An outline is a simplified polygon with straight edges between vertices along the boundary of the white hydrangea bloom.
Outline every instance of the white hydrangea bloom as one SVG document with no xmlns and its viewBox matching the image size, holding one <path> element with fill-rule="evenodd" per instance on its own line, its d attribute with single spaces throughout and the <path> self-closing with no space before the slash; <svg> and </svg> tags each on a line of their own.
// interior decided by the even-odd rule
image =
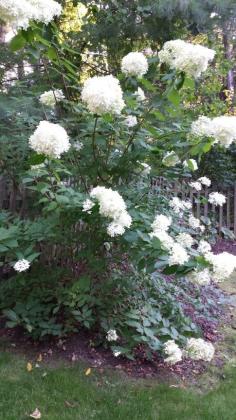
<svg viewBox="0 0 236 420">
<path fill-rule="evenodd" d="M 191 133 L 197 136 L 202 137 L 200 136 L 212 137 L 215 139 L 215 143 L 219 143 L 226 148 L 230 146 L 236 139 L 236 116 L 229 116 L 225 115 L 227 116 L 222 116 L 211 119 L 203 116 L 199 117 L 196 121 L 192 123 L 191 128 Z"/>
<path fill-rule="evenodd" d="M 137 100 L 141 102 L 145 100 L 146 98 L 145 94 L 142 88 L 138 87 L 137 92 L 136 90 L 135 95 L 137 99 Z"/>
<path fill-rule="evenodd" d="M 191 134 L 196 135 L 194 136 L 200 137 L 204 136 L 209 137 L 213 135 L 213 131 L 212 122 L 210 118 L 203 116 L 199 116 L 199 117 L 196 121 L 192 122 L 191 127 Z"/>
<path fill-rule="evenodd" d="M 211 181 L 208 177 L 204 176 L 205 177 L 201 177 L 197 180 L 203 185 L 209 187 L 211 186 Z"/>
<path fill-rule="evenodd" d="M 137 118 L 138 117 L 130 115 L 128 116 L 127 116 L 125 120 L 125 124 L 130 128 L 134 127 L 138 123 Z"/>
<path fill-rule="evenodd" d="M 221 117 L 217 117 L 212 120 L 213 128 L 213 136 L 215 140 L 216 143 L 220 143 L 222 145 L 227 148 L 228 147 L 236 140 L 236 116 L 219 116 Z"/>
<path fill-rule="evenodd" d="M 202 360 L 210 362 L 213 359 L 215 351 L 214 347 L 211 342 L 206 342 L 206 341 L 200 338 L 189 338 L 191 339 L 187 339 L 186 350 L 186 352 L 187 356 L 188 356 L 194 360 Z"/>
<path fill-rule="evenodd" d="M 189 222 L 189 226 L 194 229 L 200 228 L 200 221 L 197 217 L 196 219 L 193 215 L 190 215 L 188 222 Z"/>
<path fill-rule="evenodd" d="M 123 234 L 126 228 L 130 227 L 132 223 L 132 218 L 128 213 L 126 209 L 126 205 L 123 199 L 120 194 L 116 191 L 114 191 L 110 188 L 106 188 L 101 186 L 97 186 L 90 191 L 90 197 L 97 200 L 99 204 L 99 211 L 102 216 L 110 218 L 113 220 L 108 226 L 107 233 L 112 237 Z"/>
<path fill-rule="evenodd" d="M 85 81 L 82 91 L 81 96 L 82 100 L 87 106 L 90 112 L 97 114 L 111 113 L 114 114 L 120 114 L 125 105 L 123 98 L 123 93 L 118 79 L 117 79 L 111 75 L 105 76 L 95 76 Z"/>
<path fill-rule="evenodd" d="M 140 162 L 140 165 L 144 168 L 141 173 L 142 176 L 148 176 L 150 174 L 151 170 L 151 166 L 144 162 Z"/>
<path fill-rule="evenodd" d="M 169 340 L 164 344 L 163 348 L 165 353 L 168 357 L 164 359 L 165 362 L 171 364 L 175 364 L 180 361 L 182 360 L 182 352 L 178 345 L 176 344 L 174 340 Z"/>
<path fill-rule="evenodd" d="M 211 274 L 209 270 L 209 269 L 206 268 L 201 271 L 196 271 L 194 270 L 187 275 L 187 279 L 192 282 L 201 286 L 208 285 L 210 284 L 211 280 Z"/>
<path fill-rule="evenodd" d="M 116 330 L 114 330 L 110 329 L 107 333 L 106 338 L 108 339 L 106 340 L 110 342 L 112 341 L 116 341 L 118 340 L 118 336 Z"/>
<path fill-rule="evenodd" d="M 197 78 L 206 70 L 210 61 L 212 61 L 215 55 L 215 51 L 199 45 L 188 43 L 182 40 L 176 39 L 178 40 L 167 41 L 164 45 L 162 49 L 159 53 L 159 58 L 161 63 L 166 63 L 170 68 L 174 68 L 182 72 L 185 72 L 188 76 L 192 77 Z"/>
<path fill-rule="evenodd" d="M 131 52 L 122 58 L 121 67 L 122 72 L 128 75 L 140 77 L 144 75 L 148 70 L 148 62 L 144 54 L 140 52 Z"/>
<path fill-rule="evenodd" d="M 162 214 L 160 214 L 155 217 L 154 221 L 151 226 L 153 230 L 154 231 L 158 230 L 159 231 L 167 231 L 169 228 L 172 222 L 172 218 L 164 215 Z"/>
<path fill-rule="evenodd" d="M 190 181 L 189 186 L 197 191 L 201 191 L 202 187 L 201 183 L 197 181 L 195 182 L 191 182 Z"/>
<path fill-rule="evenodd" d="M 213 277 L 215 281 L 219 282 L 224 280 L 228 278 L 232 274 L 236 267 L 236 256 L 233 255 L 227 252 L 225 252 L 218 254 L 213 254 L 212 252 L 208 252 L 205 256 L 206 260 L 213 266 Z"/>
<path fill-rule="evenodd" d="M 62 10 L 61 5 L 57 1 L 51 0 L 0 0 L 0 15 L 2 20 L 6 23 L 15 28 L 22 28 L 27 29 L 30 24 L 30 21 L 34 20 L 40 22 L 47 24 L 55 17 L 60 15 Z"/>
<path fill-rule="evenodd" d="M 180 160 L 177 154 L 173 151 L 169 151 L 168 153 L 167 151 L 162 160 L 162 162 L 163 164 L 168 167 L 172 167 L 179 163 L 180 161 Z"/>
<path fill-rule="evenodd" d="M 61 154 L 68 151 L 70 147 L 69 137 L 66 131 L 63 127 L 58 124 L 54 124 L 47 121 L 41 121 L 35 131 L 31 136 L 29 140 L 29 146 L 35 151 L 40 154 L 44 154 L 52 158 L 60 158 Z"/>
<path fill-rule="evenodd" d="M 83 202 L 83 207 L 82 211 L 91 214 L 91 210 L 94 206 L 95 204 L 92 200 L 88 199 L 87 199 Z"/>
<path fill-rule="evenodd" d="M 121 352 L 122 351 L 114 350 L 113 353 L 114 356 L 116 357 L 120 356 Z"/>
<path fill-rule="evenodd" d="M 15 263 L 13 267 L 15 271 L 19 272 L 23 272 L 29 269 L 30 266 L 30 262 L 29 261 L 25 259 L 20 259 L 22 260 L 19 260 Z"/>
<path fill-rule="evenodd" d="M 184 247 L 178 243 L 174 243 L 171 249 L 169 259 L 168 258 L 168 263 L 170 266 L 173 265 L 182 265 L 186 263 L 189 259 L 189 256 L 186 251 Z"/>
<path fill-rule="evenodd" d="M 197 250 L 200 254 L 204 255 L 211 251 L 211 246 L 208 242 L 204 240 L 200 240 Z"/>
<path fill-rule="evenodd" d="M 116 222 L 112 222 L 108 225 L 107 230 L 107 232 L 110 237 L 114 237 L 119 235 L 123 235 L 125 231 L 125 230 L 124 226 Z"/>
<path fill-rule="evenodd" d="M 185 160 L 183 163 L 183 166 L 191 170 L 192 171 L 196 171 L 198 169 L 198 165 L 196 161 L 197 160 L 191 159 L 187 159 L 189 160 Z"/>
<path fill-rule="evenodd" d="M 185 211 L 189 210 L 193 207 L 192 206 L 191 202 L 182 200 L 177 197 L 173 197 L 170 201 L 169 205 L 173 210 L 175 213 L 180 215 Z"/>
<path fill-rule="evenodd" d="M 63 90 L 57 89 L 55 91 L 51 90 L 47 91 L 40 95 L 39 101 L 44 105 L 53 108 L 56 104 L 56 102 L 59 102 L 66 98 L 65 97 L 62 91 Z"/>
<path fill-rule="evenodd" d="M 222 194 L 217 192 L 213 192 L 209 194 L 209 198 L 208 199 L 209 203 L 210 203 L 216 206 L 221 206 L 226 203 L 226 197 Z"/>
<path fill-rule="evenodd" d="M 174 245 L 174 241 L 172 237 L 165 231 L 157 229 L 150 233 L 150 237 L 159 239 L 163 247 L 167 249 L 168 250 L 170 250 L 173 245 Z"/>
<path fill-rule="evenodd" d="M 191 248 L 194 243 L 194 239 L 193 238 L 190 234 L 184 232 L 180 232 L 176 237 L 176 241 L 180 244 L 185 248 Z"/>
</svg>

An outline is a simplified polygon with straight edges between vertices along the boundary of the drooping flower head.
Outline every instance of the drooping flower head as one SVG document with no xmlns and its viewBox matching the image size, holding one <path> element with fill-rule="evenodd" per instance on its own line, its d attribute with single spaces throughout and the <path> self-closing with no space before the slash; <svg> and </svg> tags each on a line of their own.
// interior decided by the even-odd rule
<svg viewBox="0 0 236 420">
<path fill-rule="evenodd" d="M 127 211 L 125 202 L 121 196 L 117 191 L 113 191 L 111 188 L 107 188 L 102 186 L 97 186 L 91 190 L 90 195 L 91 199 L 97 199 L 99 206 L 99 213 L 103 216 L 112 219 L 112 222 L 108 225 L 107 232 L 109 236 L 113 237 L 118 235 L 122 235 L 125 231 L 125 228 L 129 228 L 132 222 L 132 218 Z"/>
<path fill-rule="evenodd" d="M 211 281 L 211 276 L 210 272 L 208 268 L 206 268 L 201 271 L 196 271 L 194 270 L 187 275 L 187 279 L 193 283 L 202 286 L 209 285 Z"/>
<path fill-rule="evenodd" d="M 87 106 L 90 112 L 97 114 L 111 113 L 114 114 L 120 114 L 125 105 L 123 98 L 123 93 L 119 82 L 116 78 L 111 75 L 105 76 L 95 76 L 85 81 L 82 91 L 81 96 L 82 100 Z"/>
<path fill-rule="evenodd" d="M 189 43 L 182 40 L 176 39 L 178 40 L 167 41 L 164 45 L 162 49 L 159 53 L 159 58 L 161 63 L 166 63 L 170 68 L 175 69 L 179 71 L 184 72 L 191 77 L 198 78 L 207 68 L 210 61 L 212 61 L 215 55 L 215 51 L 199 45 Z"/>
<path fill-rule="evenodd" d="M 130 53 L 123 57 L 121 65 L 122 72 L 126 74 L 126 75 L 133 76 L 142 77 L 148 70 L 148 63 L 146 58 L 144 54 L 140 52 L 130 52 Z"/>
<path fill-rule="evenodd" d="M 215 351 L 214 347 L 211 342 L 207 342 L 200 338 L 191 338 L 187 340 L 186 349 L 186 355 L 194 360 L 199 360 L 210 361 L 213 359 Z"/>
<path fill-rule="evenodd" d="M 223 252 L 219 254 L 214 254 L 211 252 L 207 252 L 209 253 L 205 254 L 205 259 L 211 264 L 212 264 L 213 269 L 212 274 L 213 272 L 213 277 L 216 282 L 220 282 L 228 278 L 232 274 L 236 267 L 236 256 L 233 255 L 227 252 Z"/>
<path fill-rule="evenodd" d="M 164 359 L 165 362 L 169 364 L 175 364 L 180 361 L 182 360 L 182 352 L 178 345 L 176 344 L 174 340 L 169 340 L 163 345 L 164 352 L 168 357 Z"/>
<path fill-rule="evenodd" d="M 225 115 L 227 116 L 222 116 L 216 117 L 212 119 L 204 116 L 200 116 L 197 120 L 192 123 L 191 128 L 191 133 L 196 136 L 201 137 L 205 136 L 206 137 L 210 137 L 214 138 L 214 143 L 218 143 L 226 148 L 230 146 L 232 143 L 236 141 L 236 116 L 231 116 Z"/>
<path fill-rule="evenodd" d="M 47 91 L 40 95 L 39 101 L 44 105 L 45 105 L 52 108 L 56 105 L 56 102 L 59 102 L 65 98 L 64 94 L 63 94 L 62 90 L 58 89 L 54 90 L 51 90 Z"/>
<path fill-rule="evenodd" d="M 58 124 L 54 124 L 47 121 L 41 121 L 35 131 L 31 136 L 29 140 L 29 146 L 35 151 L 40 154 L 44 154 L 52 158 L 60 158 L 62 153 L 66 152 L 70 149 L 70 144 L 68 135 L 66 131 L 63 127 Z"/>
</svg>

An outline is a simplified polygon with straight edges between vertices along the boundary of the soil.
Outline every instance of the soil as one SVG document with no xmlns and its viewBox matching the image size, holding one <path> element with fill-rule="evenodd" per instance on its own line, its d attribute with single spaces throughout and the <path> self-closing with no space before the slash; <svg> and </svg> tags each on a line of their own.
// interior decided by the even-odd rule
<svg viewBox="0 0 236 420">
<path fill-rule="evenodd" d="M 175 377 L 177 381 L 189 379 L 204 372 L 210 364 L 200 361 L 184 360 L 172 366 L 167 365 L 159 355 L 155 355 L 152 361 L 146 360 L 144 350 L 142 346 L 137 348 L 135 360 L 129 360 L 121 356 L 115 357 L 110 350 L 101 346 L 95 347 L 94 343 L 97 341 L 96 335 L 83 330 L 65 339 L 52 339 L 41 342 L 33 342 L 24 332 L 21 328 L 8 329 L 4 327 L 4 320 L 2 320 L 0 326 L 1 348 L 9 352 L 23 354 L 33 364 L 42 358 L 43 362 L 52 365 L 56 364 L 61 361 L 65 361 L 72 366 L 77 361 L 83 362 L 86 366 L 101 371 L 105 369 L 117 370 L 135 378 L 155 378 L 159 380 L 169 381 Z M 186 304 L 184 310 L 193 320 L 197 324 L 202 328 L 205 339 L 214 343 L 222 341 L 223 337 L 221 332 L 220 325 L 230 324 L 231 320 L 225 305 L 230 303 L 226 300 L 231 297 L 220 288 L 211 285 L 204 288 L 203 293 L 203 299 L 212 299 L 215 303 L 212 313 L 214 320 L 210 321 L 200 314 L 196 314 L 192 306 Z M 230 252 L 236 255 L 236 242 L 229 242 L 221 240 L 214 247 L 214 253 L 226 251 Z M 222 357 L 216 353 L 216 357 L 214 358 L 213 365 L 220 368 L 224 363 Z"/>
</svg>

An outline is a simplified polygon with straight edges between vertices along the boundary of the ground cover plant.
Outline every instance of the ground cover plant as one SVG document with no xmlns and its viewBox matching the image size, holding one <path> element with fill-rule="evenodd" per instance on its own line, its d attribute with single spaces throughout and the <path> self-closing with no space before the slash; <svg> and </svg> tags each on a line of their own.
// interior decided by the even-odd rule
<svg viewBox="0 0 236 420">
<path fill-rule="evenodd" d="M 157 51 L 146 52 L 136 44 L 119 59 L 119 64 L 110 71 L 109 52 L 104 48 L 101 66 L 97 63 L 79 79 L 81 53 L 77 53 L 72 34 L 63 33 L 63 9 L 59 3 L 51 0 L 47 6 L 42 1 L 38 8 L 31 2 L 25 2 L 28 7 L 24 8 L 16 3 L 0 2 L 3 22 L 14 24 L 18 34 L 11 40 L 11 49 L 16 52 L 23 48 L 27 60 L 36 60 L 44 66 L 47 79 L 46 90 L 38 91 L 35 85 L 28 94 L 30 103 L 37 104 L 41 111 L 32 109 L 32 118 L 28 119 L 28 113 L 15 111 L 3 116 L 3 127 L 14 125 L 20 129 L 14 140 L 25 139 L 23 152 L 18 153 L 19 142 L 8 143 L 8 135 L 2 142 L 3 157 L 1 161 L 2 173 L 8 176 L 16 189 L 21 185 L 26 197 L 26 208 L 18 215 L 16 206 L 12 205 L 11 211 L 2 211 L 0 221 L 0 248 L 3 274 L 6 278 L 0 287 L 0 308 L 9 328 L 21 327 L 34 339 L 42 339 L 50 336 L 61 337 L 85 329 L 95 331 L 98 343 L 110 347 L 115 357 L 124 356 L 134 359 L 138 345 L 142 347 L 147 358 L 152 358 L 158 351 L 168 364 L 175 364 L 186 358 L 209 361 L 214 357 L 214 347 L 210 341 L 203 338 L 203 330 L 184 311 L 183 303 L 176 299 L 181 289 L 187 301 L 191 299 L 191 283 L 201 295 L 201 287 L 229 278 L 236 266 L 236 257 L 227 252 L 214 254 L 211 247 L 213 226 L 208 218 L 195 218 L 190 201 L 160 193 L 154 196 L 150 193 L 150 177 L 157 175 L 172 180 L 186 178 L 193 190 L 201 192 L 199 200 L 221 207 L 226 201 L 226 197 L 218 191 L 204 194 L 211 182 L 206 173 L 194 178 L 201 156 L 216 147 L 228 149 L 236 141 L 236 117 L 232 115 L 195 115 L 192 111 L 188 113 L 182 103 L 186 97 L 186 89 L 194 95 L 196 84 L 203 80 L 211 64 L 217 65 L 217 53 L 208 46 L 177 39 L 165 42 Z M 91 24 L 91 16 L 88 9 L 84 14 L 85 24 Z M 17 176 L 13 163 L 19 161 Z M 3 95 L 8 102 L 10 91 Z M 196 309 L 199 302 L 193 299 Z"/>
</svg>

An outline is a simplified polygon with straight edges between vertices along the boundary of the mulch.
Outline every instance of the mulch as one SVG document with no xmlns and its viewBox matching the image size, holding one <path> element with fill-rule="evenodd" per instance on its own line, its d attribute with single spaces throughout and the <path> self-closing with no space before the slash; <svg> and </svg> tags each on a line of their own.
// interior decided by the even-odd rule
<svg viewBox="0 0 236 420">
<path fill-rule="evenodd" d="M 152 360 L 147 360 L 143 346 L 137 347 L 135 360 L 130 360 L 120 356 L 116 357 L 112 354 L 111 350 L 102 346 L 95 346 L 97 339 L 96 334 L 82 330 L 65 339 L 47 339 L 41 342 L 35 342 L 27 336 L 21 328 L 7 329 L 4 325 L 4 320 L 1 320 L 0 327 L 0 334 L 1 340 L 6 351 L 13 353 L 23 354 L 31 363 L 36 363 L 39 356 L 42 357 L 44 363 L 54 364 L 60 361 L 65 361 L 72 366 L 75 362 L 79 361 L 83 362 L 86 366 L 99 371 L 103 371 L 103 369 L 110 369 L 119 371 L 131 377 L 138 378 L 153 378 L 167 382 L 174 378 L 184 380 L 197 376 L 205 371 L 209 364 L 202 361 L 184 360 L 172 366 L 167 365 L 159 355 L 155 354 Z M 185 313 L 190 316 L 195 323 L 201 327 L 205 339 L 214 343 L 222 339 L 220 329 L 220 325 L 230 323 L 230 318 L 223 305 L 218 304 L 220 299 L 224 294 L 220 288 L 211 285 L 204 288 L 202 299 L 210 299 L 216 303 L 212 310 L 213 320 L 209 320 L 197 313 L 191 305 L 185 303 L 184 308 Z M 221 240 L 214 246 L 214 253 L 226 251 L 236 255 L 236 242 L 232 242 Z M 212 364 L 218 367 L 223 366 L 224 362 L 216 355 Z"/>
</svg>

